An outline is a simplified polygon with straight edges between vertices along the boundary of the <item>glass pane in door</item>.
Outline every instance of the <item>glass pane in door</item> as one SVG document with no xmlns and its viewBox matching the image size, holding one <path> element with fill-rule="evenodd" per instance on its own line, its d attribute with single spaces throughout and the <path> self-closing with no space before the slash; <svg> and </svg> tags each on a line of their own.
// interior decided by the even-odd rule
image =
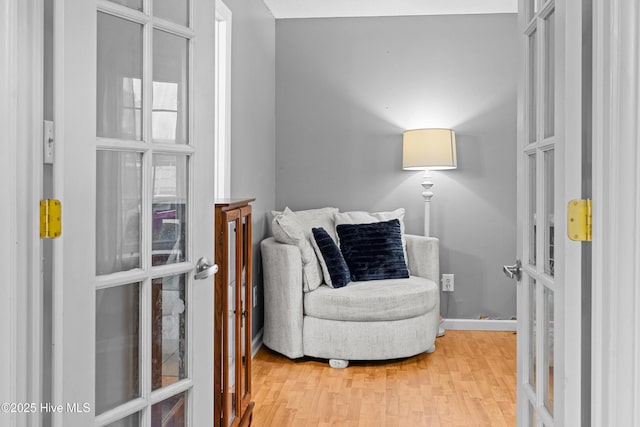
<svg viewBox="0 0 640 427">
<path fill-rule="evenodd" d="M 186 279 L 185 274 L 153 279 L 152 286 L 152 390 L 169 385 L 186 377 L 186 302 L 185 287 Z"/>
<path fill-rule="evenodd" d="M 544 392 L 544 400 L 545 406 L 551 414 L 553 414 L 554 404 L 553 385 L 554 387 L 554 291 L 548 288 L 545 288 L 545 295 L 544 299 L 546 320 L 545 325 L 545 341 L 546 355 L 545 366 L 543 371 L 545 383 Z"/>
<path fill-rule="evenodd" d="M 186 258 L 186 209 L 188 193 L 188 157 L 181 155 L 154 154 L 152 172 L 153 191 L 152 220 L 152 266 L 183 262 Z"/>
<path fill-rule="evenodd" d="M 242 383 L 239 390 L 240 394 L 243 399 L 249 390 L 249 383 L 250 379 L 248 373 L 248 364 L 250 355 L 248 353 L 250 350 L 246 339 L 247 335 L 248 321 L 248 311 L 250 302 L 247 297 L 250 285 L 247 280 L 250 274 L 247 270 L 251 267 L 247 265 L 248 257 L 248 249 L 250 242 L 248 242 L 249 230 L 249 226 L 247 222 L 247 217 L 243 216 L 241 220 L 242 226 L 242 248 L 243 252 L 242 263 L 241 303 L 242 311 L 241 330 L 240 334 L 241 340 L 241 345 Z"/>
<path fill-rule="evenodd" d="M 142 6 L 143 0 L 108 0 L 114 3 L 122 5 L 139 11 L 142 11 Z"/>
<path fill-rule="evenodd" d="M 135 413 L 125 418 L 109 424 L 104 427 L 139 427 L 140 425 L 140 415 L 139 413 Z"/>
<path fill-rule="evenodd" d="M 550 276 L 554 276 L 555 257 L 555 248 L 554 201 L 555 194 L 554 189 L 555 182 L 554 177 L 554 169 L 555 165 L 554 156 L 554 150 L 549 150 L 544 153 L 544 203 L 545 207 L 544 224 L 544 272 Z"/>
<path fill-rule="evenodd" d="M 186 393 L 182 393 L 171 397 L 153 405 L 151 408 L 151 427 L 184 427 L 187 425 L 186 420 Z"/>
<path fill-rule="evenodd" d="M 229 238 L 228 247 L 228 297 L 227 316 L 226 320 L 228 323 L 228 343 L 227 347 L 228 353 L 227 357 L 228 369 L 227 371 L 228 379 L 226 398 L 228 399 L 226 403 L 229 413 L 228 419 L 229 425 L 234 421 L 237 415 L 236 398 L 236 359 L 237 355 L 236 350 L 236 311 L 237 299 L 236 301 L 237 279 L 236 257 L 237 251 L 237 221 L 228 222 L 228 234 Z"/>
<path fill-rule="evenodd" d="M 103 151 L 97 151 L 96 158 L 96 275 L 103 275 L 141 267 L 141 217 L 142 195 L 142 154 L 133 152 Z"/>
<path fill-rule="evenodd" d="M 538 82 L 537 84 L 538 73 L 537 69 L 538 65 L 537 56 L 537 32 L 535 29 L 529 37 L 528 52 L 528 71 L 529 77 L 527 80 L 528 92 L 527 90 L 528 108 L 528 119 L 527 123 L 528 133 L 528 142 L 533 143 L 537 141 L 537 108 L 538 104 L 537 99 Z"/>
<path fill-rule="evenodd" d="M 528 423 L 529 423 L 527 427 L 536 427 L 537 425 L 537 413 L 533 403 L 528 404 Z"/>
<path fill-rule="evenodd" d="M 545 99 L 544 106 L 545 111 L 544 114 L 544 133 L 545 139 L 554 135 L 555 119 L 555 57 L 555 15 L 553 11 L 545 20 L 545 70 L 545 86 L 544 95 Z"/>
<path fill-rule="evenodd" d="M 536 154 L 528 155 L 528 163 L 527 167 L 528 173 L 528 179 L 529 195 L 527 203 L 528 203 L 528 226 L 528 260 L 529 264 L 535 266 L 537 261 L 537 200 L 536 196 L 537 180 L 537 173 Z"/>
<path fill-rule="evenodd" d="M 537 367 L 537 350 L 536 339 L 537 317 L 537 282 L 530 277 L 528 287 L 528 304 L 529 318 L 528 320 L 529 324 L 527 329 L 528 333 L 527 341 L 528 343 L 528 357 L 529 361 L 528 372 L 528 382 L 536 391 L 536 383 L 537 375 L 536 371 Z"/>
<path fill-rule="evenodd" d="M 526 18 L 528 22 L 534 15 L 536 11 L 536 1 L 538 0 L 525 0 L 526 14 Z"/>
<path fill-rule="evenodd" d="M 153 37 L 153 68 L 152 135 L 153 141 L 158 143 L 187 144 L 188 138 L 188 39 L 158 30 L 154 30 Z"/>
<path fill-rule="evenodd" d="M 96 95 L 97 103 L 96 124 L 98 137 L 112 138 L 130 140 L 142 140 L 142 65 L 143 25 L 104 13 L 99 11 L 97 19 L 97 91 Z"/>
<path fill-rule="evenodd" d="M 189 26 L 189 4 L 188 0 L 154 0 L 153 7 L 154 15 L 160 18 L 165 19 L 184 26 Z"/>
<path fill-rule="evenodd" d="M 96 290 L 96 352 L 95 395 L 96 406 L 95 411 L 97 415 L 116 407 L 140 396 L 140 361 L 139 357 L 140 333 L 140 324 L 139 320 L 140 308 L 140 282 Z"/>
</svg>

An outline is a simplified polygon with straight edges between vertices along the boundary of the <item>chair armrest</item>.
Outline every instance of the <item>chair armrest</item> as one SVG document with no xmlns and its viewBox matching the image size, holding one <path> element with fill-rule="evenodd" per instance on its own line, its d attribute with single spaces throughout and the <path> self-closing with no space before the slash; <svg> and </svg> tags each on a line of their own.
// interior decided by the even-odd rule
<svg viewBox="0 0 640 427">
<path fill-rule="evenodd" d="M 264 292 L 264 327 L 263 342 L 268 347 L 291 358 L 298 358 L 303 356 L 303 343 L 302 339 L 303 321 L 303 301 L 302 262 L 300 250 L 297 246 L 280 243 L 271 237 L 261 241 L 261 249 L 263 268 Z"/>
<path fill-rule="evenodd" d="M 439 290 L 440 286 L 439 259 L 439 240 L 436 238 L 405 234 L 405 239 L 407 243 L 407 263 L 411 275 L 426 278 L 434 281 Z M 438 297 L 436 300 L 436 312 L 440 314 L 440 292 L 438 292 Z M 436 327 L 435 331 L 439 331 L 440 327 L 440 316 L 435 316 Z"/>
<path fill-rule="evenodd" d="M 427 237 L 415 235 L 405 234 L 405 239 L 407 243 L 407 263 L 411 275 L 417 276 L 430 279 L 439 285 L 439 240 L 434 237 Z"/>
</svg>

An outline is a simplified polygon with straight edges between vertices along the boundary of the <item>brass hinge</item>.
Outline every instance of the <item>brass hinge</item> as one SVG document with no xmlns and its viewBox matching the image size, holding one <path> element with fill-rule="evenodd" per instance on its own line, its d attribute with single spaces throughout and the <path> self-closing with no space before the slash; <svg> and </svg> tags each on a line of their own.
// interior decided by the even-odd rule
<svg viewBox="0 0 640 427">
<path fill-rule="evenodd" d="M 58 238 L 61 234 L 61 203 L 57 200 L 49 199 L 40 201 L 40 238 Z"/>
<path fill-rule="evenodd" d="M 576 241 L 592 241 L 592 200 L 588 199 L 586 200 L 572 200 L 568 203 L 567 212 L 567 231 L 569 239 Z"/>
</svg>

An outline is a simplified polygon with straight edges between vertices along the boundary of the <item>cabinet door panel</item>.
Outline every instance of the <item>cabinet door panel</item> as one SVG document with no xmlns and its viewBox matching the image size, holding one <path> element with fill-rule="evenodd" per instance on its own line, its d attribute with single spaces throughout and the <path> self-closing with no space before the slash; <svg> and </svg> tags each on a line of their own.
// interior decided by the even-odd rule
<svg viewBox="0 0 640 427">
<path fill-rule="evenodd" d="M 214 390 L 218 398 L 215 405 L 215 415 L 224 427 L 246 426 L 250 424 L 252 405 L 250 401 L 251 379 L 251 301 L 252 279 L 251 268 L 252 264 L 251 243 L 251 207 L 247 201 L 231 202 L 216 203 L 216 262 L 223 269 L 216 277 L 216 314 L 215 341 L 218 345 L 214 359 L 216 378 Z"/>
</svg>

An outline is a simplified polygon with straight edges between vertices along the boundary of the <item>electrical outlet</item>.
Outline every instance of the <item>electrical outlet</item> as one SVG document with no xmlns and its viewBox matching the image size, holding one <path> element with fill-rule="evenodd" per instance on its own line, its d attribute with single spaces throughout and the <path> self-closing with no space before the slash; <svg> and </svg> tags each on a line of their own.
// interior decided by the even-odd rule
<svg viewBox="0 0 640 427">
<path fill-rule="evenodd" d="M 442 277 L 442 290 L 445 292 L 453 292 L 454 290 L 454 274 L 443 274 Z"/>
<path fill-rule="evenodd" d="M 252 303 L 252 307 L 255 308 L 257 304 L 257 286 L 254 286 L 253 288 Z"/>
</svg>

